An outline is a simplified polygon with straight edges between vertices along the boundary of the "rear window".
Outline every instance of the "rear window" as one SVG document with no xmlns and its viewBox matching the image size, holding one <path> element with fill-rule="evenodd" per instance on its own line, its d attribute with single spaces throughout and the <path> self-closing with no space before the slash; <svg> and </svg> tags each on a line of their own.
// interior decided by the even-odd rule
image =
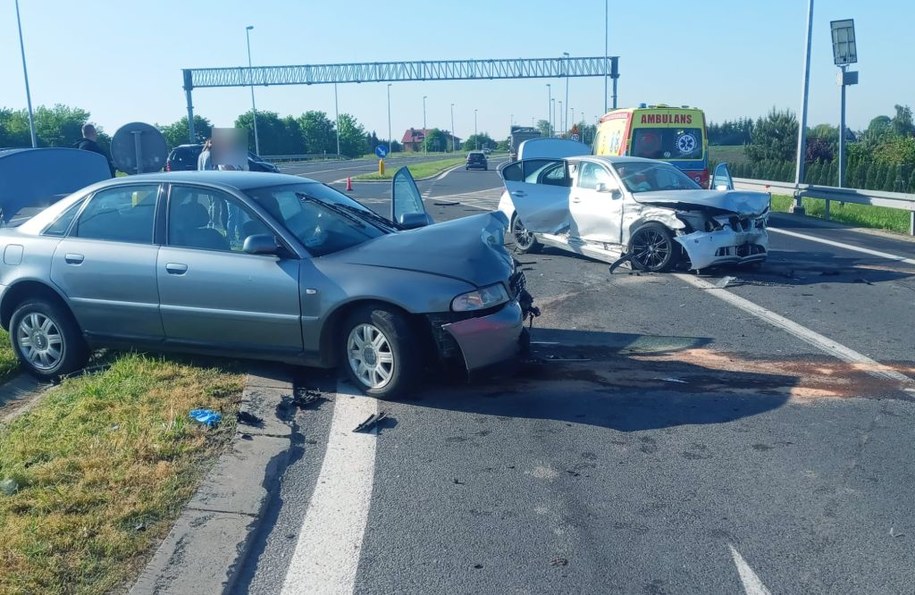
<svg viewBox="0 0 915 595">
<path fill-rule="evenodd" d="M 633 156 L 657 159 L 702 159 L 702 133 L 700 128 L 635 128 L 633 135 L 633 141 L 630 153 Z"/>
<path fill-rule="evenodd" d="M 195 170 L 197 165 L 197 161 L 202 148 L 191 147 L 175 148 L 169 158 L 169 161 L 174 165 L 186 165 L 193 164 Z"/>
</svg>

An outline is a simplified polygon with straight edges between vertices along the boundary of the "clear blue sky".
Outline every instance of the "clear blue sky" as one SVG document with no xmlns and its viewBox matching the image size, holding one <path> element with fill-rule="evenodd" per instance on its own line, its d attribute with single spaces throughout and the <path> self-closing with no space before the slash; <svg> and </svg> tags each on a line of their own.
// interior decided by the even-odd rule
<svg viewBox="0 0 915 595">
<path fill-rule="evenodd" d="M 604 1 L 486 0 L 434 1 L 405 0 L 320 2 L 312 0 L 162 0 L 139 2 L 128 0 L 20 0 L 33 106 L 61 103 L 86 109 L 109 134 L 128 121 L 168 124 L 186 114 L 181 68 L 246 65 L 245 25 L 254 25 L 251 38 L 254 65 L 266 65 L 518 57 L 599 56 L 604 53 Z M 800 110 L 807 0 L 715 0 L 642 2 L 610 0 L 609 52 L 620 57 L 619 106 L 645 103 L 691 104 L 705 109 L 710 121 L 761 116 L 773 107 Z M 832 59 L 829 20 L 854 18 L 858 37 L 860 85 L 849 88 L 847 119 L 851 128 L 863 128 L 876 114 L 892 115 L 894 103 L 915 105 L 915 45 L 911 41 L 915 4 L 910 0 L 815 0 L 809 124 L 838 123 L 839 95 Z M 557 100 L 564 100 L 565 80 L 535 80 L 395 83 L 391 91 L 393 136 L 399 139 L 407 127 L 422 127 L 422 96 L 427 95 L 427 126 L 451 129 L 449 105 L 453 102 L 456 135 L 472 135 L 476 108 L 479 130 L 499 139 L 506 137 L 512 113 L 517 124 L 547 118 L 548 81 Z M 13 0 L 0 0 L 0 81 L 0 107 L 24 108 L 25 96 Z M 257 88 L 257 108 L 289 115 L 315 109 L 334 114 L 333 85 Z M 339 85 L 339 110 L 353 114 L 370 131 L 387 137 L 386 83 Z M 231 126 L 237 115 L 251 108 L 248 88 L 195 90 L 195 111 L 220 126 Z M 603 78 L 570 80 L 569 105 L 590 123 L 603 109 Z"/>
</svg>

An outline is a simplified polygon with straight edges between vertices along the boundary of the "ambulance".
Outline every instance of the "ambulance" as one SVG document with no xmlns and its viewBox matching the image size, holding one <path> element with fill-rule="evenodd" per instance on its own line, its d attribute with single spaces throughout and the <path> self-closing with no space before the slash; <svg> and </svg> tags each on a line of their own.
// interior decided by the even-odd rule
<svg viewBox="0 0 915 595">
<path fill-rule="evenodd" d="M 595 155 L 625 155 L 658 159 L 670 162 L 703 187 L 707 189 L 709 180 L 708 161 L 708 147 L 705 117 L 702 110 L 690 107 L 671 107 L 663 104 L 650 106 L 643 104 L 636 108 L 624 108 L 612 110 L 599 119 L 593 150 Z"/>
</svg>

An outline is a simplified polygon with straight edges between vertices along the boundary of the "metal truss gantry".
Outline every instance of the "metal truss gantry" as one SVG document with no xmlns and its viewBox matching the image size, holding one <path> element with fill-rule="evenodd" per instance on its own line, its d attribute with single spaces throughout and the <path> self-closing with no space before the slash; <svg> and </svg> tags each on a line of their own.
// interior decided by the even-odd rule
<svg viewBox="0 0 915 595">
<path fill-rule="evenodd" d="M 501 59 L 362 63 L 183 69 L 184 88 L 186 95 L 190 138 L 193 143 L 195 136 L 193 113 L 192 90 L 199 88 L 355 83 L 421 81 L 553 78 L 606 76 L 612 78 L 612 106 L 617 107 L 618 56 L 572 57 L 525 59 Z"/>
</svg>

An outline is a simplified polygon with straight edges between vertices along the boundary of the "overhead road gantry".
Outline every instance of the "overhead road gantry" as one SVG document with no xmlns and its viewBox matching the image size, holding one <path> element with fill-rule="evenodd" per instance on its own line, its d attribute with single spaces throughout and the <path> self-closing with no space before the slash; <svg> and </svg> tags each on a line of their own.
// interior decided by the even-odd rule
<svg viewBox="0 0 915 595">
<path fill-rule="evenodd" d="M 193 143 L 195 138 L 192 92 L 195 88 L 235 87 L 385 82 L 514 79 L 582 77 L 610 77 L 612 81 L 612 107 L 617 107 L 618 56 L 600 56 L 596 57 L 571 57 L 524 59 L 500 59 L 391 62 L 244 67 L 182 69 L 186 96 L 190 138 Z"/>
</svg>

